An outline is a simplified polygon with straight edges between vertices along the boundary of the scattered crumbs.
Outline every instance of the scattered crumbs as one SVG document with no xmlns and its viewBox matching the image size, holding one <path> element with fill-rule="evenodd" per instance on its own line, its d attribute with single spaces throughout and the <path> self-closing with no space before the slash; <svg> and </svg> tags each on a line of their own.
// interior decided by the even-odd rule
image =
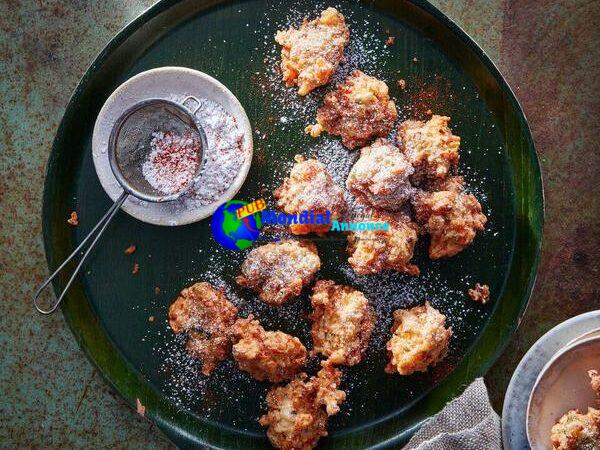
<svg viewBox="0 0 600 450">
<path fill-rule="evenodd" d="M 125 255 L 129 255 L 133 254 L 136 250 L 136 246 L 132 244 L 131 244 L 124 250 Z"/>
<path fill-rule="evenodd" d="M 397 82 L 398 87 L 402 90 L 404 90 L 406 87 L 406 81 L 403 79 L 399 79 Z"/>
<path fill-rule="evenodd" d="M 139 265 L 136 261 L 136 263 L 134 263 L 132 271 L 132 274 L 137 274 L 139 271 Z"/>
<path fill-rule="evenodd" d="M 385 42 L 386 47 L 387 46 L 391 46 L 394 45 L 395 41 L 395 36 L 390 36 L 392 35 L 388 36 Z"/>
<path fill-rule="evenodd" d="M 474 288 L 468 290 L 468 296 L 474 301 L 484 304 L 488 302 L 490 294 L 489 285 L 481 285 L 480 283 L 476 283 Z"/>
<path fill-rule="evenodd" d="M 136 398 L 136 411 L 140 416 L 145 417 L 145 406 L 140 402 L 139 398 Z"/>
<path fill-rule="evenodd" d="M 73 226 L 77 226 L 79 223 L 78 216 L 77 212 L 73 211 L 72 211 L 68 220 L 67 219 L 67 223 Z"/>
<path fill-rule="evenodd" d="M 148 321 L 150 322 L 154 322 L 155 318 L 154 316 L 149 316 Z"/>
<path fill-rule="evenodd" d="M 160 287 L 156 286 L 154 289 L 154 291 L 155 295 L 159 295 L 161 291 Z"/>
</svg>

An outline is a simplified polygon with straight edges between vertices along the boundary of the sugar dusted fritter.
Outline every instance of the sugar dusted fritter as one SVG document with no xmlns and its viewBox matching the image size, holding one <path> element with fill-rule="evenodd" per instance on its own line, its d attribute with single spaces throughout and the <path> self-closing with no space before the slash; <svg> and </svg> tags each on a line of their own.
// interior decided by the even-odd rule
<svg viewBox="0 0 600 450">
<path fill-rule="evenodd" d="M 295 163 L 290 172 L 290 176 L 285 178 L 282 185 L 274 191 L 274 196 L 277 201 L 277 205 L 289 214 L 300 214 L 304 211 L 312 211 L 316 214 L 325 214 L 327 210 L 331 212 L 330 221 L 339 220 L 347 209 L 347 205 L 344 196 L 343 190 L 337 186 L 323 164 L 315 159 L 306 159 L 300 155 L 296 155 Z M 293 234 L 304 234 L 312 232 L 326 232 L 331 228 L 330 224 L 298 224 L 289 225 Z"/>
<path fill-rule="evenodd" d="M 305 95 L 317 87 L 328 83 L 343 59 L 344 48 L 349 43 L 349 30 L 345 23 L 345 17 L 334 8 L 330 7 L 323 11 L 319 17 L 311 21 L 305 20 L 298 29 L 291 27 L 285 31 L 278 31 L 275 37 L 276 42 L 282 46 L 281 55 L 282 59 L 281 64 L 283 79 L 287 86 L 298 85 L 298 95 Z"/>
<path fill-rule="evenodd" d="M 473 195 L 453 190 L 433 192 L 421 192 L 414 196 L 413 203 L 416 219 L 423 231 L 431 236 L 429 251 L 430 258 L 435 259 L 454 256 L 472 243 L 478 231 L 483 231 L 487 220 L 478 201 Z M 458 186 L 456 182 L 450 181 L 454 190 Z"/>
<path fill-rule="evenodd" d="M 375 210 L 370 220 L 374 222 L 388 222 L 388 229 L 375 230 L 355 231 L 349 233 L 347 251 L 349 255 L 348 261 L 355 272 L 360 275 L 366 275 L 380 272 L 386 270 L 391 270 L 406 273 L 410 275 L 418 275 L 420 272 L 418 267 L 410 262 L 413 256 L 414 248 L 418 238 L 418 227 L 409 217 L 403 214 L 395 214 Z"/>
<path fill-rule="evenodd" d="M 594 450 L 600 448 L 600 410 L 589 407 L 587 414 L 583 414 L 576 410 L 572 410 L 563 415 L 551 429 L 551 436 L 552 448 L 555 450 Z"/>
<path fill-rule="evenodd" d="M 253 249 L 248 254 L 241 267 L 241 274 L 235 279 L 239 285 L 252 289 L 258 293 L 260 299 L 266 303 L 278 306 L 293 298 L 299 296 L 303 288 L 309 284 L 320 267 L 320 259 L 315 245 L 309 241 L 283 240 L 273 243 L 269 243 Z"/>
<path fill-rule="evenodd" d="M 273 446 L 282 450 L 311 450 L 316 446 L 319 439 L 327 435 L 327 425 L 328 417 L 339 412 L 339 406 L 346 398 L 345 392 L 338 389 L 341 379 L 341 372 L 330 364 L 325 363 L 316 376 L 308 379 L 306 374 L 302 373 L 286 385 L 273 387 L 267 394 L 267 400 L 268 412 L 260 418 L 260 425 L 268 427 L 267 435 Z"/>
<path fill-rule="evenodd" d="M 324 356 L 333 364 L 354 365 L 361 361 L 367 348 L 375 320 L 375 315 L 373 309 L 364 294 L 348 286 L 338 285 L 331 281 L 320 280 L 314 285 L 311 302 L 313 310 L 310 319 L 312 323 L 311 333 L 314 351 Z"/>
<path fill-rule="evenodd" d="M 215 289 L 210 283 L 200 282 L 182 290 L 179 296 L 170 306 L 168 315 L 169 319 L 169 325 L 175 334 L 188 333 L 187 351 L 194 357 L 200 359 L 202 363 L 202 373 L 207 376 L 212 372 L 219 362 L 227 357 L 231 349 L 232 333 L 232 328 L 237 316 L 237 308 L 227 299 L 223 290 Z"/>
<path fill-rule="evenodd" d="M 401 123 L 398 130 L 398 145 L 415 168 L 413 179 L 417 182 L 424 180 L 445 178 L 456 168 L 459 158 L 460 137 L 453 135 L 448 125 L 450 118 L 445 116 L 434 115 L 426 122 L 411 120 Z"/>
<path fill-rule="evenodd" d="M 330 134 L 341 136 L 343 145 L 350 149 L 366 145 L 374 138 L 387 136 L 390 132 L 397 117 L 396 107 L 394 101 L 390 99 L 387 86 L 384 82 L 365 74 L 359 70 L 354 70 L 343 83 L 339 84 L 334 91 L 329 92 L 324 99 L 324 103 L 317 112 L 317 124 L 307 126 L 305 131 L 313 137 L 319 136 L 323 130 Z"/>
<path fill-rule="evenodd" d="M 447 352 L 450 339 L 453 331 L 445 326 L 446 317 L 426 301 L 425 305 L 415 307 L 410 309 L 398 310 L 394 311 L 394 323 L 391 330 L 392 336 L 387 345 L 389 361 L 385 371 L 389 373 L 398 373 L 402 375 L 409 375 L 415 372 L 424 372 L 444 358 Z"/>
<path fill-rule="evenodd" d="M 279 331 L 265 331 L 258 321 L 251 315 L 246 319 L 238 319 L 234 326 L 234 343 L 232 353 L 240 369 L 247 372 L 256 379 L 260 381 L 281 382 L 292 378 L 299 373 L 306 363 L 308 352 L 304 346 L 298 338 Z"/>
<path fill-rule="evenodd" d="M 400 210 L 415 192 L 408 178 L 414 173 L 414 169 L 404 154 L 387 139 L 377 139 L 374 143 L 361 149 L 360 157 L 353 166 L 346 181 L 347 188 L 362 202 L 373 207 L 394 211 Z"/>
</svg>

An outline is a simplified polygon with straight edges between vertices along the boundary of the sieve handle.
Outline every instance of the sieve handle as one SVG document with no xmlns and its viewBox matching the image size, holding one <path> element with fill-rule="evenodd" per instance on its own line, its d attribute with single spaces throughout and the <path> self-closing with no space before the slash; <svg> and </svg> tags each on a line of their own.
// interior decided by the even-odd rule
<svg viewBox="0 0 600 450">
<path fill-rule="evenodd" d="M 194 96 L 190 95 L 189 95 L 182 101 L 182 105 L 185 106 L 185 103 L 189 100 L 193 100 L 197 103 L 197 107 L 194 109 L 190 109 L 191 113 L 194 115 L 197 113 L 201 106 L 201 103 L 199 99 Z"/>
<path fill-rule="evenodd" d="M 53 313 L 58 307 L 62 301 L 67 291 L 75 279 L 81 268 L 97 242 L 113 218 L 128 196 L 128 192 L 124 191 L 78 246 L 68 257 L 46 280 L 37 290 L 33 299 L 34 305 L 38 312 L 45 315 Z M 93 236 L 93 239 L 78 263 L 63 290 L 54 304 L 50 309 L 43 309 L 38 303 L 39 297 L 44 290 L 51 282 L 62 270 L 85 246 L 85 245 Z"/>
</svg>

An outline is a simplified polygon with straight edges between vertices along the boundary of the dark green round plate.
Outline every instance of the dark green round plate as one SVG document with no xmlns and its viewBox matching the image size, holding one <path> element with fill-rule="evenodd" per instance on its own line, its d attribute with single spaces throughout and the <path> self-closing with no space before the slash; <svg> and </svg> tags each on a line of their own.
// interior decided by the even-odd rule
<svg viewBox="0 0 600 450">
<path fill-rule="evenodd" d="M 423 274 L 417 278 L 392 273 L 371 277 L 354 277 L 346 264 L 343 240 L 328 239 L 317 242 L 324 266 L 319 275 L 361 288 L 375 305 L 380 318 L 365 362 L 346 370 L 343 386 L 349 396 L 340 413 L 330 421 L 330 436 L 320 442 L 323 448 L 394 448 L 406 441 L 423 420 L 435 413 L 473 379 L 485 373 L 503 349 L 522 317 L 534 282 L 542 235 L 543 199 L 539 167 L 525 117 L 505 81 L 479 47 L 451 21 L 425 1 L 340 2 L 335 5 L 346 15 L 353 36 L 338 78 L 356 66 L 387 81 L 402 118 L 424 118 L 427 110 L 452 117 L 452 128 L 462 139 L 460 169 L 490 219 L 487 229 L 467 250 L 448 260 L 432 262 L 425 255 L 425 242 L 420 242 L 415 259 Z M 281 309 L 266 307 L 251 293 L 237 287 L 233 281 L 245 252 L 226 251 L 213 241 L 208 221 L 174 228 L 147 225 L 120 212 L 62 305 L 63 313 L 81 346 L 106 378 L 132 406 L 139 398 L 148 416 L 181 447 L 206 446 L 231 449 L 268 447 L 267 439 L 256 419 L 263 413 L 266 384 L 255 382 L 229 361 L 222 364 L 210 380 L 199 377 L 196 364 L 184 355 L 182 342 L 172 336 L 165 321 L 168 305 L 182 288 L 200 279 L 223 285 L 244 314 L 254 312 L 269 329 L 280 329 L 295 334 L 310 346 L 308 325 L 303 315 L 308 309 L 307 294 Z M 95 177 L 90 146 L 94 121 L 105 100 L 119 84 L 139 72 L 161 66 L 184 66 L 208 73 L 228 86 L 245 108 L 256 133 L 253 166 L 237 199 L 245 200 L 266 197 L 288 171 L 294 154 L 315 155 L 325 161 L 337 181 L 344 180 L 353 157 L 329 136 L 314 140 L 303 134 L 327 88 L 318 90 L 304 100 L 278 82 L 275 67 L 278 51 L 272 39 L 276 30 L 305 16 L 313 16 L 326 5 L 309 2 L 288 2 L 193 0 L 165 0 L 156 4 L 118 34 L 89 68 L 72 97 L 56 137 L 48 165 L 43 210 L 45 248 L 51 270 L 65 258 L 111 203 Z M 386 340 L 393 309 L 421 303 L 427 299 L 446 314 L 455 334 L 447 359 L 427 373 L 403 377 L 384 374 Z M 492 301 L 484 307 L 467 299 L 465 291 L 477 281 L 491 286 Z M 65 222 L 70 211 L 78 210 L 81 225 L 70 228 Z M 138 246 L 135 254 L 127 257 L 123 250 L 132 243 Z M 63 276 L 53 286 L 59 292 L 66 281 Z M 395 36 L 394 46 L 383 45 L 388 35 Z M 407 88 L 400 91 L 395 80 L 405 79 Z M 139 263 L 139 274 L 131 274 L 134 262 Z"/>
</svg>

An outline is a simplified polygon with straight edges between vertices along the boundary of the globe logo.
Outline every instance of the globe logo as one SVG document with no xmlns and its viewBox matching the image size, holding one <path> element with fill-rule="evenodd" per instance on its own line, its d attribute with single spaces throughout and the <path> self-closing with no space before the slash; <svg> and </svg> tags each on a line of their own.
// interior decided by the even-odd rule
<svg viewBox="0 0 600 450">
<path fill-rule="evenodd" d="M 242 250 L 247 248 L 259 237 L 261 225 L 260 214 L 252 214 L 239 219 L 237 215 L 237 210 L 247 205 L 247 202 L 236 200 L 232 200 L 218 207 L 213 216 L 211 222 L 211 230 L 216 241 L 224 247 L 233 250 Z"/>
</svg>

